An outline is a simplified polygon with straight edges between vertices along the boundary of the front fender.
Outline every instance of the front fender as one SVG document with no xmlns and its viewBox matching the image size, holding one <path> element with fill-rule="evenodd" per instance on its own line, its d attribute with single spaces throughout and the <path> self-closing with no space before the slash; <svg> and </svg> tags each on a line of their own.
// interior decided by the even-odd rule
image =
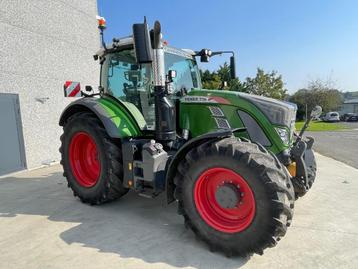
<svg viewBox="0 0 358 269">
<path fill-rule="evenodd" d="M 176 153 L 171 159 L 168 163 L 169 163 L 166 174 L 166 182 L 165 187 L 166 189 L 167 203 L 170 203 L 174 201 L 174 192 L 175 188 L 174 179 L 176 172 L 176 168 L 186 155 L 191 149 L 211 140 L 220 140 L 220 139 L 232 136 L 236 130 L 226 129 L 221 129 L 201 135 L 194 138 L 185 143 Z"/>
<path fill-rule="evenodd" d="M 116 102 L 108 98 L 100 98 L 86 97 L 77 100 L 69 104 L 62 113 L 60 117 L 59 124 L 60 126 L 64 126 L 69 117 L 79 112 L 86 112 L 86 111 L 94 113 L 102 123 L 109 136 L 113 138 L 135 137 L 141 135 L 141 131 L 139 127 L 136 122 L 124 106 L 120 102 Z"/>
</svg>

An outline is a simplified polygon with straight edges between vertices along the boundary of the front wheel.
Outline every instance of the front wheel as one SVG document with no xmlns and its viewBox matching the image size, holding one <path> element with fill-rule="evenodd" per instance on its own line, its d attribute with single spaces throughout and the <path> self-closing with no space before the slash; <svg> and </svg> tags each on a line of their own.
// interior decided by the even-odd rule
<svg viewBox="0 0 358 269">
<path fill-rule="evenodd" d="M 61 155 L 61 161 L 64 171 L 64 175 L 68 181 L 68 185 L 73 191 L 74 195 L 79 197 L 82 202 L 92 204 L 99 204 L 117 199 L 127 193 L 128 189 L 124 188 L 122 183 L 123 173 L 121 151 L 119 141 L 115 142 L 109 137 L 101 123 L 92 113 L 77 113 L 69 118 L 64 127 L 64 132 L 61 138 L 61 145 L 60 149 Z"/>
<path fill-rule="evenodd" d="M 176 197 L 179 202 L 180 211 L 184 216 L 186 224 L 204 241 L 209 245 L 211 249 L 221 251 L 228 255 L 244 255 L 255 252 L 261 254 L 265 248 L 274 246 L 285 234 L 287 228 L 290 224 L 292 219 L 294 202 L 294 193 L 292 184 L 288 175 L 280 163 L 262 147 L 252 143 L 240 141 L 235 138 L 227 138 L 214 142 L 208 142 L 190 151 L 179 165 L 177 175 L 174 181 L 176 185 Z"/>
</svg>

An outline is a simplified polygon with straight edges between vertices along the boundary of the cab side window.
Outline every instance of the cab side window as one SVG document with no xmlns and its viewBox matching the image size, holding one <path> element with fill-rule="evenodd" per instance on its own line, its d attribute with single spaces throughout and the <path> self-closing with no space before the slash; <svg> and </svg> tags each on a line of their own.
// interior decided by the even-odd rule
<svg viewBox="0 0 358 269">
<path fill-rule="evenodd" d="M 146 122 L 147 129 L 152 129 L 155 121 L 154 114 L 154 100 L 152 92 L 153 91 L 151 70 L 150 65 L 137 65 L 133 49 L 129 50 L 125 50 L 108 56 L 107 63 L 108 68 L 107 71 L 107 90 L 111 95 L 124 102 L 126 106 L 134 106 L 140 111 Z"/>
</svg>

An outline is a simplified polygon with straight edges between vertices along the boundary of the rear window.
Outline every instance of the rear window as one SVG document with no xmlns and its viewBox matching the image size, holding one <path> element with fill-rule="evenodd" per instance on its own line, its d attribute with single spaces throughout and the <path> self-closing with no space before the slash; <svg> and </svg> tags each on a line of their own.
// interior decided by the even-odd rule
<svg viewBox="0 0 358 269">
<path fill-rule="evenodd" d="M 338 113 L 331 113 L 330 116 L 334 116 L 332 117 L 338 116 Z"/>
</svg>

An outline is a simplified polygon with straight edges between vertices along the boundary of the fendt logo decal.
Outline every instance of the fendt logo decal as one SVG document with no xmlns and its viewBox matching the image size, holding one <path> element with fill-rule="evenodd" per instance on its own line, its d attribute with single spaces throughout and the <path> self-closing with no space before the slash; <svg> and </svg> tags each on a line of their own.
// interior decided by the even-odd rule
<svg viewBox="0 0 358 269">
<path fill-rule="evenodd" d="M 232 104 L 226 99 L 221 97 L 215 96 L 206 97 L 200 96 L 186 96 L 181 99 L 181 101 L 184 103 L 209 103 L 228 104 Z"/>
<path fill-rule="evenodd" d="M 81 97 L 80 84 L 79 82 L 67 81 L 66 81 L 64 85 L 64 93 L 65 97 Z"/>
</svg>

